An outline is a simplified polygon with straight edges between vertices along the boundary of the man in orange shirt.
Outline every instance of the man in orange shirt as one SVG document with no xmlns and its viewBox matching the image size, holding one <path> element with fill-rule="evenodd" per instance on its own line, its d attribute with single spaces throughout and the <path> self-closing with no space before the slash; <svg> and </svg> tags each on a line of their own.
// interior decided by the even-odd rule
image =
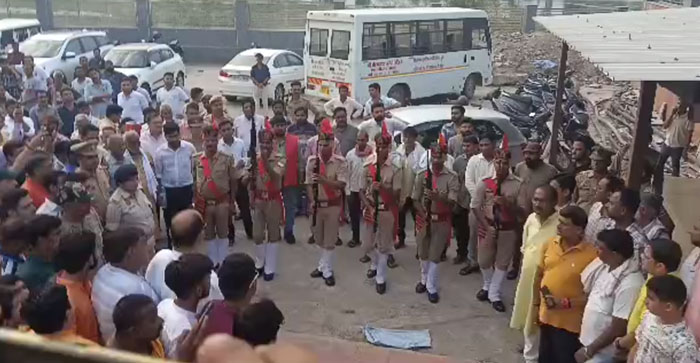
<svg viewBox="0 0 700 363">
<path fill-rule="evenodd" d="M 98 322 L 92 305 L 91 296 L 92 285 L 91 281 L 97 266 L 97 260 L 95 254 L 95 234 L 87 231 L 81 231 L 67 234 L 62 236 L 59 245 L 57 254 L 54 258 L 54 262 L 59 272 L 57 279 L 57 283 L 66 287 L 69 301 L 72 308 L 74 321 L 70 322 L 72 331 L 84 338 L 100 344 L 100 336 Z"/>
<path fill-rule="evenodd" d="M 587 218 L 585 211 L 577 206 L 568 206 L 560 210 L 559 223 L 557 230 L 558 236 L 550 240 L 544 247 L 542 257 L 537 269 L 533 290 L 540 292 L 533 295 L 533 309 L 539 309 L 540 338 L 539 363 L 575 363 L 574 355 L 580 348 L 579 336 L 583 314 L 587 299 L 581 280 L 581 272 L 598 256 L 594 244 L 583 241 Z"/>
<path fill-rule="evenodd" d="M 25 167 L 27 178 L 22 187 L 28 191 L 34 205 L 37 209 L 41 206 L 49 195 L 46 185 L 49 183 L 52 173 L 52 160 L 46 155 L 38 155 L 29 159 Z"/>
</svg>

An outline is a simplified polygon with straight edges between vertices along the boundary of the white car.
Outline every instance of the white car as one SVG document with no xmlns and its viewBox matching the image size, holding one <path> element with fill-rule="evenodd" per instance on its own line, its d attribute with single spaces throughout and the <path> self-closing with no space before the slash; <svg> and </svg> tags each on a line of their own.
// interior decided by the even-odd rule
<svg viewBox="0 0 700 363">
<path fill-rule="evenodd" d="M 451 104 L 444 104 L 440 105 L 431 105 L 409 106 L 390 110 L 393 119 L 415 128 L 419 135 L 418 139 L 424 147 L 429 147 L 438 137 L 442 126 L 451 121 Z M 478 134 L 490 133 L 502 138 L 504 134 L 508 136 L 509 148 L 511 152 L 511 164 L 514 165 L 523 160 L 522 148 L 528 142 L 520 130 L 511 123 L 509 117 L 497 111 L 490 109 L 470 107 L 465 107 L 465 117 L 472 119 Z"/>
<path fill-rule="evenodd" d="M 238 97 L 253 97 L 254 86 L 250 78 L 252 66 L 256 64 L 255 54 L 259 53 L 263 54 L 263 61 L 268 67 L 271 75 L 268 87 L 272 87 L 271 95 L 275 99 L 283 99 L 291 88 L 290 84 L 294 81 L 304 82 L 304 68 L 303 59 L 295 53 L 287 50 L 257 48 L 253 48 L 241 52 L 228 62 L 219 72 L 220 93 L 231 99 Z"/>
<path fill-rule="evenodd" d="M 89 60 L 93 58 L 93 50 L 100 47 L 102 54 L 114 47 L 104 31 L 97 31 L 77 30 L 75 31 L 54 31 L 35 34 L 20 44 L 20 51 L 27 55 L 34 57 L 35 64 L 45 70 L 49 76 L 57 72 L 63 74 L 69 83 L 74 78 L 74 70 L 79 64 L 79 58 L 84 56 Z"/>
<path fill-rule="evenodd" d="M 120 72 L 128 76 L 134 75 L 138 77 L 139 85 L 154 95 L 157 90 L 164 86 L 163 78 L 165 73 L 171 72 L 175 77 L 176 85 L 184 87 L 185 83 L 186 71 L 184 63 L 181 57 L 171 49 L 168 45 L 155 43 L 131 43 L 116 46 L 105 55 L 105 60 L 112 61 L 116 71 Z"/>
</svg>

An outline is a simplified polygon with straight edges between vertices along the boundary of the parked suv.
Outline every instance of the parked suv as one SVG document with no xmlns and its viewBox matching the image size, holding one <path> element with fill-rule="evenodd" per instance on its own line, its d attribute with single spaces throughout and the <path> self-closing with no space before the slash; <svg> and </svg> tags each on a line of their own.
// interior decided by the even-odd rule
<svg viewBox="0 0 700 363">
<path fill-rule="evenodd" d="M 103 54 L 110 50 L 113 46 L 105 32 L 99 31 L 75 30 L 77 31 L 56 31 L 40 33 L 32 36 L 20 44 L 20 49 L 24 54 L 33 56 L 36 65 L 42 67 L 50 76 L 56 72 L 62 73 L 69 83 L 74 77 L 74 70 L 79 64 L 79 57 L 86 56 L 88 60 L 93 58 L 93 50 L 99 46 Z"/>
</svg>

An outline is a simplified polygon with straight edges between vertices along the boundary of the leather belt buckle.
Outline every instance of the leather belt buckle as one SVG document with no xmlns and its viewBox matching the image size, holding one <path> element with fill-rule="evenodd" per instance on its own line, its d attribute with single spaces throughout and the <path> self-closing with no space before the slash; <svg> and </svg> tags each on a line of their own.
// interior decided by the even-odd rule
<svg viewBox="0 0 700 363">
<path fill-rule="evenodd" d="M 260 197 L 263 199 L 268 199 L 268 192 L 266 191 L 261 191 L 260 193 Z"/>
<path fill-rule="evenodd" d="M 439 221 L 439 215 L 435 214 L 431 214 L 431 221 L 435 222 Z"/>
<path fill-rule="evenodd" d="M 329 205 L 328 201 L 319 201 L 318 204 L 320 208 L 325 208 L 329 206 Z"/>
</svg>

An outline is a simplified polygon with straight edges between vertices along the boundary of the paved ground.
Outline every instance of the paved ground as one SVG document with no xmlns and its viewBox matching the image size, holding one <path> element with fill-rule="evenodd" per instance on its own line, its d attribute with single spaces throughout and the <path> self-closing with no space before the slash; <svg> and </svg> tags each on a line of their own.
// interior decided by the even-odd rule
<svg viewBox="0 0 700 363">
<path fill-rule="evenodd" d="M 367 266 L 360 263 L 361 251 L 343 246 L 336 249 L 335 270 L 337 285 L 331 288 L 324 285 L 322 280 L 309 278 L 309 273 L 316 267 L 320 252 L 316 247 L 305 243 L 309 235 L 309 219 L 298 217 L 295 230 L 298 241 L 295 246 L 281 242 L 278 277 L 272 282 L 260 282 L 258 296 L 273 298 L 281 307 L 286 319 L 283 332 L 304 334 L 302 341 L 316 341 L 321 357 L 328 357 L 330 352 L 345 352 L 349 362 L 417 362 L 426 357 L 413 355 L 409 358 L 376 350 L 365 344 L 344 345 L 340 342 L 326 343 L 321 337 L 338 338 L 353 342 L 364 342 L 362 327 L 369 324 L 378 327 L 402 329 L 430 329 L 434 347 L 425 352 L 448 356 L 455 359 L 482 362 L 514 363 L 520 361 L 516 349 L 521 340 L 518 333 L 508 328 L 511 306 L 505 314 L 496 312 L 487 304 L 476 301 L 475 295 L 481 285 L 480 274 L 465 277 L 457 275 L 459 268 L 448 261 L 440 265 L 441 301 L 437 306 L 429 303 L 426 295 L 416 295 L 414 288 L 419 276 L 419 267 L 415 255 L 414 237 L 409 233 L 408 248 L 400 250 L 395 255 L 400 266 L 389 270 L 387 293 L 383 296 L 376 294 L 373 281 L 365 277 Z M 187 87 L 201 86 L 208 93 L 218 93 L 217 75 L 219 67 L 211 65 L 201 66 L 188 66 Z M 254 244 L 245 238 L 241 223 L 237 222 L 237 242 L 231 251 L 254 252 Z M 504 298 L 510 305 L 516 285 L 512 282 L 505 282 Z M 232 116 L 240 114 L 240 103 L 229 103 L 229 111 Z M 350 237 L 349 226 L 341 228 L 341 238 L 346 242 Z M 454 244 L 447 253 L 450 259 L 456 254 Z M 343 363 L 336 357 L 323 362 Z M 436 357 L 421 360 L 427 362 L 437 362 Z M 408 222 L 407 231 L 412 231 L 413 224 Z"/>
</svg>

